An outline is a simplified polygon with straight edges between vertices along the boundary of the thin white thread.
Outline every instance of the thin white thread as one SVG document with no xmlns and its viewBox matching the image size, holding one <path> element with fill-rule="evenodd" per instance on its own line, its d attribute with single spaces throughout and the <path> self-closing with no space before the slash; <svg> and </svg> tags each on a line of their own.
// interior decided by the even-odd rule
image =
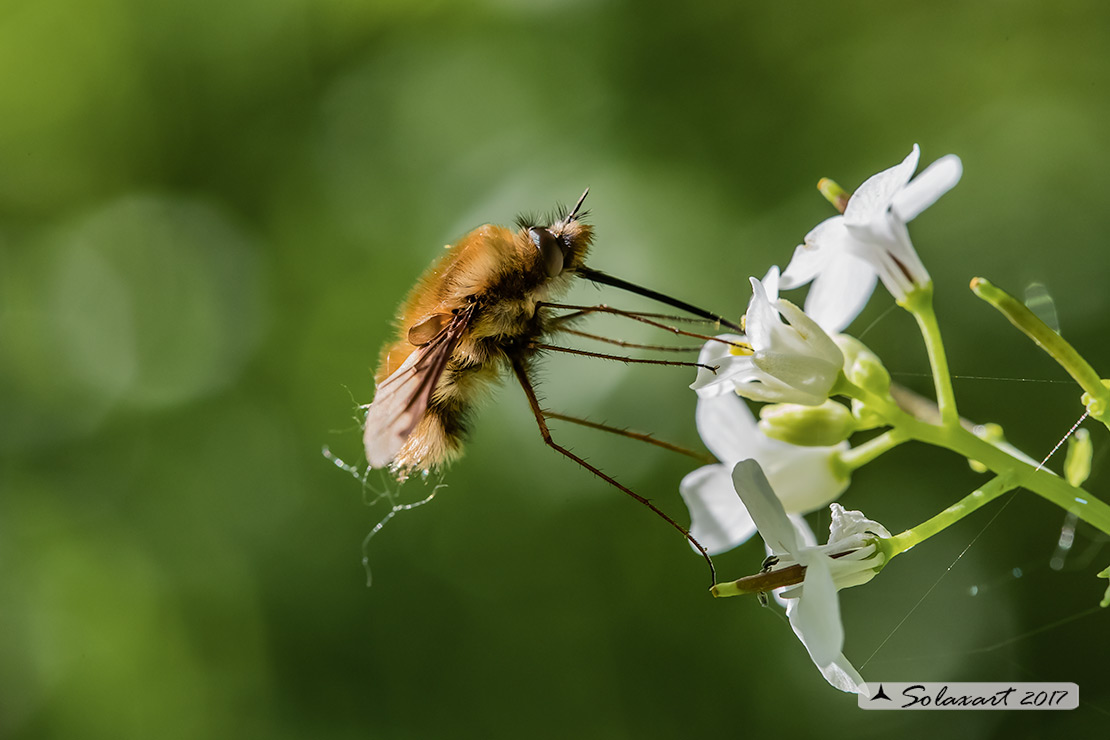
<svg viewBox="0 0 1110 740">
<path fill-rule="evenodd" d="M 1024 378 L 1005 377 L 966 375 L 953 374 L 951 379 L 968 380 L 1003 381 L 1008 382 L 1023 382 L 1049 384 L 1073 384 L 1073 381 L 1064 379 Z M 891 372 L 891 377 L 919 377 L 932 378 L 932 374 L 921 372 Z"/>
<path fill-rule="evenodd" d="M 1047 462 L 1059 449 L 1075 432 L 1083 421 L 1089 416 L 1089 410 L 1085 410 L 1081 416 L 1072 426 L 1068 431 L 1052 449 L 1036 468 L 1037 471 L 1041 470 Z"/>
<path fill-rule="evenodd" d="M 397 497 L 400 492 L 400 487 L 394 492 L 387 484 L 380 490 L 374 487 L 369 480 L 371 470 L 368 466 L 363 470 L 342 460 L 331 452 L 328 446 L 324 445 L 321 451 L 322 455 L 339 469 L 347 473 L 360 482 L 362 490 L 362 501 L 367 506 L 373 506 L 384 498 L 390 506 L 390 510 L 375 525 L 363 540 L 361 545 L 362 557 L 361 562 L 366 574 L 366 587 L 372 586 L 372 572 L 369 558 L 368 547 L 372 538 L 383 529 L 386 523 L 399 513 L 417 508 L 432 501 L 438 491 L 447 485 L 441 482 L 437 483 L 425 498 L 411 503 L 397 503 Z M 368 494 L 374 494 L 372 499 Z"/>
<path fill-rule="evenodd" d="M 406 504 L 393 504 L 390 511 L 371 529 L 362 542 L 362 562 L 367 578 L 366 584 L 368 588 L 372 586 L 372 570 L 370 566 L 368 547 L 371 539 L 399 512 L 411 510 L 428 503 L 433 499 L 440 488 L 447 486 L 441 483 L 436 485 L 425 499 Z M 387 496 L 392 502 L 393 496 Z"/>
<path fill-rule="evenodd" d="M 897 308 L 897 304 L 891 304 L 887 309 L 870 323 L 864 330 L 860 332 L 857 338 L 862 342 L 863 337 L 891 313 Z"/>
</svg>

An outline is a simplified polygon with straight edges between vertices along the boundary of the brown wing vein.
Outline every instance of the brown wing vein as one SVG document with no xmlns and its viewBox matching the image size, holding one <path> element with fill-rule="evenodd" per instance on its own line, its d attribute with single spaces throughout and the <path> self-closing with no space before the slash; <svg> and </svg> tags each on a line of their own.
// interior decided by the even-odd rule
<svg viewBox="0 0 1110 740">
<path fill-rule="evenodd" d="M 364 426 L 364 443 L 368 462 L 371 468 L 387 467 L 396 456 L 425 413 L 435 389 L 461 337 L 464 333 L 473 315 L 473 308 L 469 307 L 454 316 L 451 322 L 445 327 L 426 345 L 416 349 L 401 366 L 378 386 L 373 403 L 369 406 Z"/>
</svg>

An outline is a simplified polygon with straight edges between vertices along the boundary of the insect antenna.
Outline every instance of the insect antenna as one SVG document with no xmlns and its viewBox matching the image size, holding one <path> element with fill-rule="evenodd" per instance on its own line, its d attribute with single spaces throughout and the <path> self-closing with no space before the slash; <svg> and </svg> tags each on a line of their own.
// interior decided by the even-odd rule
<svg viewBox="0 0 1110 740">
<path fill-rule="evenodd" d="M 716 584 L 715 568 L 712 560 L 705 548 L 684 528 L 646 498 L 641 496 L 557 443 L 553 439 L 548 427 L 543 410 L 539 403 L 532 384 L 521 358 L 517 356 L 510 356 L 511 364 L 519 382 L 527 397 L 542 437 L 547 445 L 647 507 L 681 533 L 698 551 L 707 563 L 710 572 L 712 584 Z"/>
<path fill-rule="evenodd" d="M 628 364 L 647 364 L 665 366 L 695 367 L 709 370 L 715 375 L 719 366 L 696 362 L 690 362 L 639 358 L 594 352 L 537 342 L 532 342 L 528 346 L 532 348 L 545 351 L 560 352 L 585 357 L 618 361 Z"/>
<path fill-rule="evenodd" d="M 726 327 L 742 332 L 742 328 L 737 324 L 716 314 L 650 289 L 635 284 L 581 264 L 576 270 L 579 276 L 592 282 L 606 285 L 627 291 L 685 311 L 693 315 L 708 319 Z"/>
</svg>

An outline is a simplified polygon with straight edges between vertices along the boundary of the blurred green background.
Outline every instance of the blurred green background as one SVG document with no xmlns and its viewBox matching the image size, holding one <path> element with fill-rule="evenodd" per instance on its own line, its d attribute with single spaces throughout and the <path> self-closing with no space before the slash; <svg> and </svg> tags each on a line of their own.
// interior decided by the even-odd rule
<svg viewBox="0 0 1110 740">
<path fill-rule="evenodd" d="M 866 713 L 824 683 L 782 619 L 751 601 L 709 599 L 703 564 L 662 521 L 543 447 L 519 388 L 505 386 L 477 418 L 466 457 L 447 472 L 434 503 L 394 517 L 367 548 L 375 584 L 366 588 L 360 543 L 390 509 L 320 454 L 324 445 L 352 464 L 361 461 L 357 405 L 373 398 L 372 371 L 398 301 L 438 250 L 476 225 L 574 200 L 586 185 L 598 237 L 591 264 L 736 317 L 748 302 L 746 277 L 785 263 L 804 233 L 832 212 L 813 187 L 826 174 L 850 188 L 922 144 L 923 164 L 952 151 L 964 158 L 964 181 L 911 226 L 915 242 L 936 282 L 939 313 L 965 416 L 1003 423 L 1012 441 L 1040 459 L 1082 413 L 1066 376 L 965 288 L 979 274 L 1016 293 L 1038 280 L 1055 296 L 1063 332 L 1105 373 L 1110 366 L 1105 213 L 1110 197 L 1110 12 L 1102 4 L 1017 2 L 785 3 L 560 2 L 5 0 L 0 6 L 0 736 L 37 738 L 649 737 L 806 735 L 1003 737 L 1105 727 L 1110 706 L 1099 570 L 1110 562 L 1105 540 L 1082 526 L 1063 571 L 1049 569 L 1064 514 L 1026 492 L 980 513 L 900 559 L 869 586 L 843 593 L 848 655 L 870 680 L 1078 681 L 1084 705 L 1076 712 Z M 558 358 L 544 364 L 547 405 L 697 446 L 689 372 Z M 939 511 L 982 480 L 951 454 L 903 447 L 861 472 L 843 500 L 897 531 Z M 557 435 L 683 521 L 677 483 L 693 467 L 683 458 L 563 424 Z M 902 382 L 927 392 L 927 361 L 912 323 L 881 289 L 856 327 Z M 723 578 L 753 573 L 764 554 L 756 541 L 717 559 Z M 1097 456 L 1089 490 L 1105 492 L 1107 433 L 1093 427 Z M 637 307 L 640 300 L 582 285 L 574 298 Z M 594 329 L 630 340 L 659 339 L 641 328 L 598 320 Z M 431 489 L 412 481 L 396 500 L 419 501 Z M 386 476 L 371 475 L 374 490 L 395 490 Z"/>
</svg>

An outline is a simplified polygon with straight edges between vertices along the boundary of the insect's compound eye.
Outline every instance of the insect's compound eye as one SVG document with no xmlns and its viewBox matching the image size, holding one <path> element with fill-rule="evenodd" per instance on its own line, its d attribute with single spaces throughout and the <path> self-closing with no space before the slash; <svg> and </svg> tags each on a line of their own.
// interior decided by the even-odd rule
<svg viewBox="0 0 1110 740">
<path fill-rule="evenodd" d="M 558 239 L 547 228 L 534 227 L 529 230 L 530 237 L 540 253 L 548 277 L 556 277 L 563 271 L 564 261 L 564 251 Z"/>
</svg>

